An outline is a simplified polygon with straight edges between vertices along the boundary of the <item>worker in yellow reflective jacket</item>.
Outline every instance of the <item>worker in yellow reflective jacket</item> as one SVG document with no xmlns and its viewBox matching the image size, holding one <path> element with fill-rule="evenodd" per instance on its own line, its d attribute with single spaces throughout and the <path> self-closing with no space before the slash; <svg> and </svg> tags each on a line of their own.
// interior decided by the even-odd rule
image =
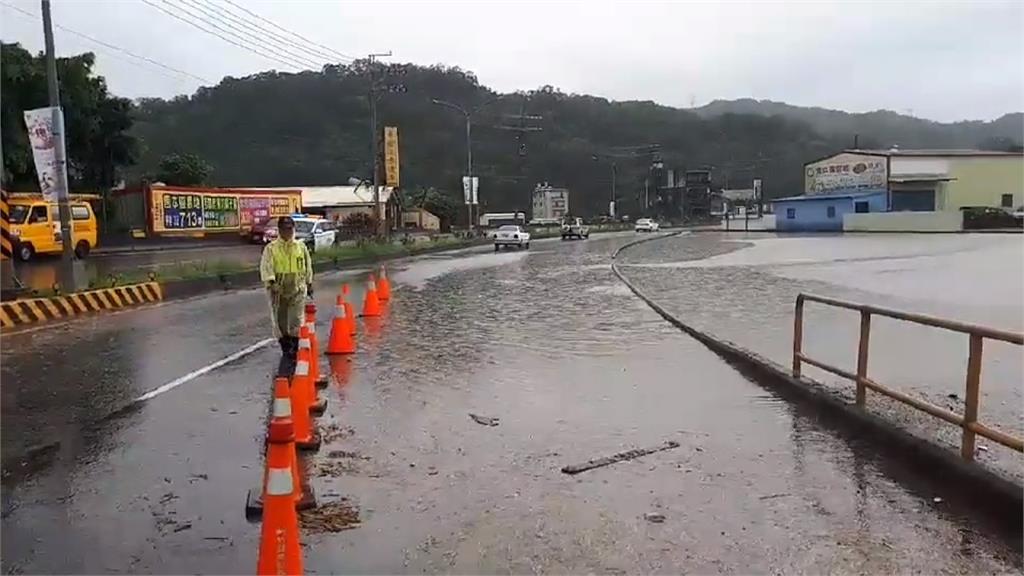
<svg viewBox="0 0 1024 576">
<path fill-rule="evenodd" d="M 268 244 L 263 251 L 260 267 L 261 281 L 267 290 L 270 301 L 273 332 L 278 339 L 284 356 L 293 359 L 297 353 L 300 327 L 303 321 L 304 311 L 304 301 L 308 295 L 312 295 L 313 270 L 311 258 L 307 248 L 303 242 L 295 240 L 295 222 L 290 216 L 280 217 L 278 222 L 279 237 Z"/>
</svg>

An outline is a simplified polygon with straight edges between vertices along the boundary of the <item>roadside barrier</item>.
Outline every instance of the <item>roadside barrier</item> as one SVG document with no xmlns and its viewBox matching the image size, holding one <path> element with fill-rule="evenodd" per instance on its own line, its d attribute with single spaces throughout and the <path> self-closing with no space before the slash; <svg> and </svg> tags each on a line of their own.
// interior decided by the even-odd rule
<svg viewBox="0 0 1024 576">
<path fill-rule="evenodd" d="M 116 287 L 99 289 L 57 296 L 14 300 L 0 303 L 0 326 L 5 328 L 51 321 L 99 311 L 126 308 L 163 300 L 163 292 L 157 281 Z"/>
<path fill-rule="evenodd" d="M 376 289 L 376 281 L 374 275 L 371 274 L 367 283 L 366 293 L 364 298 L 364 302 L 362 314 L 363 317 L 376 317 L 381 315 L 381 308 Z"/>
<path fill-rule="evenodd" d="M 312 488 L 302 482 L 294 439 L 287 446 L 293 485 L 293 492 L 296 510 L 303 510 L 313 508 L 317 505 Z M 282 418 L 292 421 L 294 438 L 294 422 L 292 418 L 292 413 L 288 379 L 284 377 L 277 377 L 274 381 L 274 390 L 272 414 L 272 420 Z M 268 459 L 262 480 L 261 486 L 250 490 L 246 502 L 246 518 L 257 518 L 262 514 L 264 502 L 266 498 L 270 468 Z"/>
<path fill-rule="evenodd" d="M 317 361 L 312 355 L 309 329 L 307 325 L 303 324 L 300 329 L 300 336 L 296 360 L 305 362 L 306 372 L 301 377 L 296 369 L 295 376 L 300 385 L 304 386 L 306 397 L 309 403 L 309 412 L 314 415 L 322 415 L 326 408 L 326 400 L 318 397 L 317 389 L 313 381 L 312 368 L 312 364 Z"/>
<path fill-rule="evenodd" d="M 295 493 L 298 486 L 293 477 L 294 451 L 296 439 L 293 420 L 280 414 L 283 408 L 275 397 L 275 413 L 270 422 L 267 437 L 267 466 L 260 545 L 256 572 L 261 575 L 293 575 L 303 573 L 303 565 L 300 547 Z"/>
<path fill-rule="evenodd" d="M 351 334 L 354 335 L 357 333 L 357 324 L 355 320 L 354 308 L 350 302 L 348 302 L 348 296 L 350 292 L 349 286 L 347 283 L 342 285 L 342 294 L 341 298 L 345 308 L 345 313 Z"/>
<path fill-rule="evenodd" d="M 977 325 L 952 321 L 940 318 L 851 302 L 827 297 L 801 293 L 797 296 L 794 319 L 792 375 L 798 379 L 801 375 L 801 364 L 806 363 L 856 383 L 856 406 L 864 408 L 868 389 L 877 392 L 962 428 L 961 457 L 968 461 L 974 461 L 976 436 L 980 435 L 1019 452 L 1024 451 L 1024 440 L 981 424 L 978 420 L 983 344 L 985 338 L 1024 346 L 1024 335 Z M 868 357 L 872 314 L 962 333 L 969 335 L 969 343 L 965 390 L 965 412 L 961 415 L 877 383 L 868 377 Z M 809 357 L 802 352 L 803 316 L 805 302 L 813 302 L 860 312 L 860 333 L 856 374 Z"/>
<path fill-rule="evenodd" d="M 312 302 L 305 303 L 305 322 L 308 328 L 309 332 L 311 351 L 311 377 L 315 387 L 320 388 L 327 388 L 327 378 L 322 378 L 320 373 L 319 354 L 319 347 L 316 329 L 316 305 Z"/>
<path fill-rule="evenodd" d="M 380 275 L 376 282 L 376 286 L 379 300 L 383 302 L 389 301 L 391 292 L 390 287 L 390 283 L 387 277 L 385 265 L 380 265 Z"/>
<path fill-rule="evenodd" d="M 301 450 L 314 451 L 319 449 L 321 442 L 320 438 L 314 429 L 310 412 L 310 400 L 308 394 L 308 381 L 309 361 L 300 359 L 296 363 L 295 372 L 292 378 L 290 390 L 293 410 L 293 418 L 295 433 L 295 440 L 297 448 Z"/>
<path fill-rule="evenodd" d="M 335 310 L 335 315 L 333 319 L 327 348 L 326 355 L 351 354 L 356 351 L 356 347 L 353 336 L 350 331 L 350 323 L 346 311 L 346 307 L 341 295 L 339 295 Z"/>
</svg>

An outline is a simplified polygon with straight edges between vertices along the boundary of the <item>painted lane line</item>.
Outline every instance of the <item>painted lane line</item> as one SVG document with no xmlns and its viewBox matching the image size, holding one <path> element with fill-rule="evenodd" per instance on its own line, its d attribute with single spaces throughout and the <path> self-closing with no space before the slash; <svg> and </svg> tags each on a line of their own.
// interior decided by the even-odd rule
<svg viewBox="0 0 1024 576">
<path fill-rule="evenodd" d="M 268 345 L 276 340 L 272 338 L 267 338 L 213 363 L 189 373 L 148 392 L 137 398 L 133 402 L 133 404 L 144 402 L 169 391 L 198 377 L 203 375 L 254 352 Z"/>
</svg>

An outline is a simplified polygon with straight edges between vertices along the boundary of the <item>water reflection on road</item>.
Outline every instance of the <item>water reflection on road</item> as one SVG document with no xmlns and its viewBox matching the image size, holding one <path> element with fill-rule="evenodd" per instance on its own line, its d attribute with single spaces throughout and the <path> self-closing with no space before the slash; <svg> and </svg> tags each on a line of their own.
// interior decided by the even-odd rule
<svg viewBox="0 0 1024 576">
<path fill-rule="evenodd" d="M 852 445 L 749 380 L 663 321 L 621 286 L 609 271 L 609 255 L 630 235 L 570 243 L 536 243 L 531 252 L 427 257 L 392 272 L 396 293 L 376 339 L 360 338 L 360 351 L 336 382 L 337 395 L 323 421 L 330 438 L 312 464 L 318 493 L 344 498 L 360 510 L 361 527 L 336 534 L 310 534 L 307 567 L 321 572 L 702 572 L 994 572 L 1018 570 L 1015 551 L 979 534 L 967 553 L 962 549 L 963 533 L 974 528 L 933 509 L 929 495 L 912 492 L 889 477 L 868 446 Z M 558 471 L 562 466 L 668 440 L 681 442 L 680 448 L 569 477 Z M 498 426 L 480 426 L 469 413 L 501 419 Z M 664 523 L 645 521 L 645 513 L 663 513 Z M 721 296 L 710 290 L 701 300 Z"/>
<path fill-rule="evenodd" d="M 621 255 L 624 272 L 660 303 L 692 325 L 743 345 L 788 366 L 791 357 L 793 307 L 798 293 L 808 292 L 1017 331 L 1024 331 L 1024 237 L 1018 234 L 926 235 L 752 235 L 705 233 L 667 239 L 635 246 Z M 879 317 L 872 320 L 869 374 L 876 380 L 962 414 L 967 346 L 965 335 Z M 984 345 L 981 420 L 1020 436 L 1024 431 L 1024 389 L 1024 354 L 1019 346 L 989 341 Z M 809 304 L 805 313 L 804 348 L 810 356 L 853 371 L 860 325 L 856 313 Z M 869 406 L 929 438 L 936 438 L 952 447 L 959 447 L 960 430 L 874 394 L 869 394 Z M 985 451 L 979 451 L 976 458 L 1017 479 L 1024 479 L 1024 456 L 984 440 Z M 852 383 L 807 366 L 808 374 L 852 398 Z"/>
</svg>

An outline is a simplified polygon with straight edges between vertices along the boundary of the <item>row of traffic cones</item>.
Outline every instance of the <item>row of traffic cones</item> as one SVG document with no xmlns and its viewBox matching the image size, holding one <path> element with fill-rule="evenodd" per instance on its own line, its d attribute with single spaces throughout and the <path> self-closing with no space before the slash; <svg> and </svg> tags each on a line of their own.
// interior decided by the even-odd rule
<svg viewBox="0 0 1024 576">
<path fill-rule="evenodd" d="M 317 388 L 328 385 L 326 378 L 321 378 L 318 359 L 319 347 L 315 326 L 316 304 L 308 303 L 305 309 L 305 322 L 301 327 L 295 371 L 291 379 L 282 377 L 275 379 L 273 407 L 267 436 L 266 465 L 262 489 L 250 492 L 247 510 L 248 515 L 262 514 L 261 538 L 257 566 L 257 574 L 302 574 L 303 567 L 299 538 L 297 511 L 315 507 L 316 503 L 312 488 L 303 482 L 299 469 L 297 450 L 317 450 L 320 446 L 320 437 L 313 425 L 312 418 L 323 413 L 326 408 L 326 400 L 318 397 Z M 354 354 L 356 326 L 351 304 L 347 302 L 348 286 L 344 285 L 337 299 L 330 337 L 325 353 L 329 355 Z M 378 280 L 371 275 L 363 308 L 363 317 L 381 316 L 381 301 L 390 300 L 390 286 L 383 268 Z"/>
</svg>

